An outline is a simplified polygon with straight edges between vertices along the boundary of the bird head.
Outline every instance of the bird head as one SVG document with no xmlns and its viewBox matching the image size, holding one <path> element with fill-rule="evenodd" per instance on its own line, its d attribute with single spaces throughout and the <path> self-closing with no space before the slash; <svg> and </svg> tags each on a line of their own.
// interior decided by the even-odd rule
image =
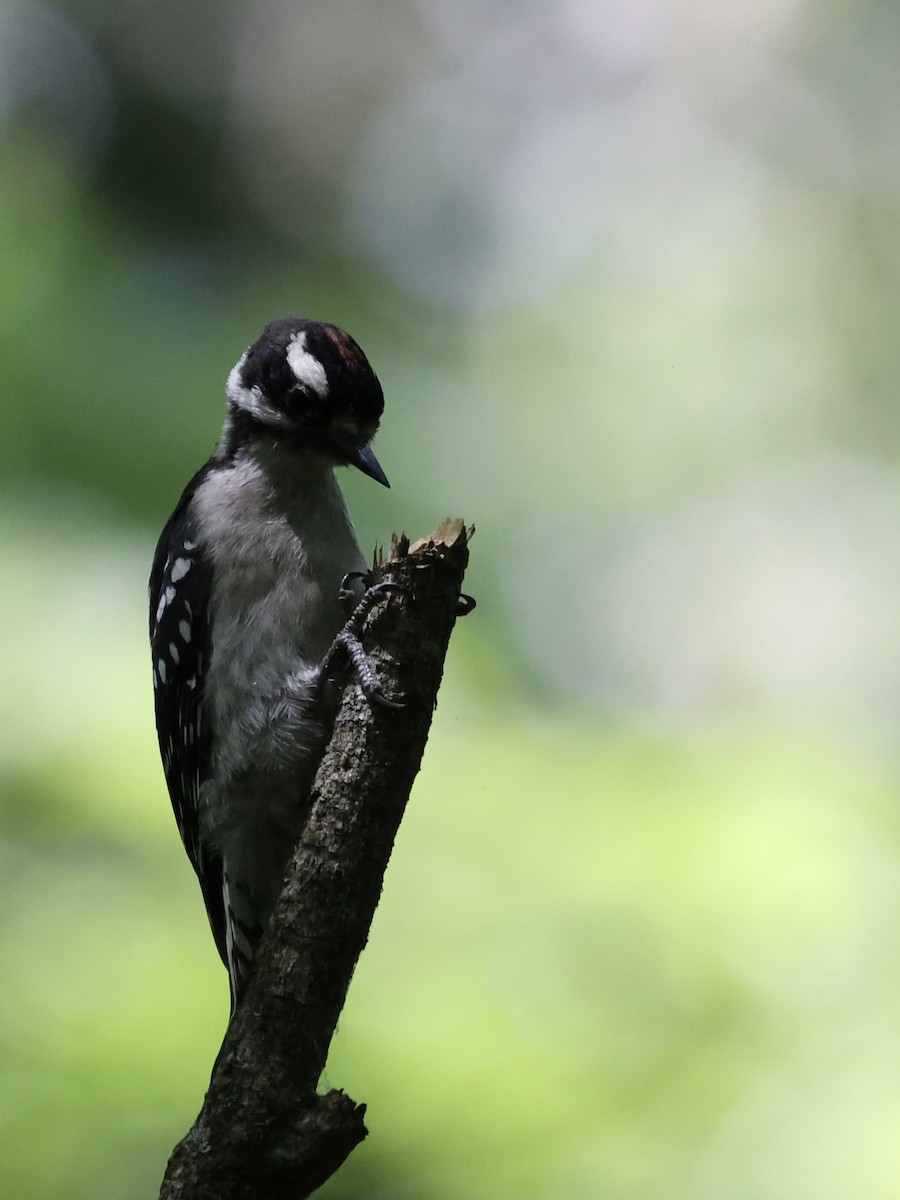
<svg viewBox="0 0 900 1200">
<path fill-rule="evenodd" d="M 383 389 L 362 350 L 350 335 L 333 325 L 296 317 L 286 317 L 268 324 L 257 341 L 246 350 L 229 375 L 226 389 L 229 405 L 229 418 L 221 449 L 226 453 L 238 443 L 266 433 L 304 450 L 316 453 L 332 465 L 352 465 L 385 486 L 389 483 L 370 446 L 384 407 Z"/>
</svg>

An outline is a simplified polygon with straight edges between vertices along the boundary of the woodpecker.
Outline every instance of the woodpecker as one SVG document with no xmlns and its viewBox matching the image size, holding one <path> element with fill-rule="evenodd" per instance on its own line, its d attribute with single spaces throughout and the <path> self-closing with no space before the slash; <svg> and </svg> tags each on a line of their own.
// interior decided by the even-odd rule
<svg viewBox="0 0 900 1200">
<path fill-rule="evenodd" d="M 282 886 L 290 856 L 308 815 L 310 788 L 330 730 L 321 687 L 338 645 L 349 649 L 370 699 L 385 700 L 346 626 L 341 587 L 347 575 L 364 574 L 365 563 L 333 469 L 352 465 L 385 487 L 390 485 L 370 447 L 384 407 L 382 387 L 357 342 L 336 326 L 290 316 L 269 324 L 238 361 L 226 381 L 227 415 L 216 451 L 188 483 L 158 542 L 150 580 L 150 626 L 157 733 L 167 786 L 184 847 L 197 874 L 216 946 L 229 973 L 232 1011 L 243 994 L 257 946 Z"/>
</svg>

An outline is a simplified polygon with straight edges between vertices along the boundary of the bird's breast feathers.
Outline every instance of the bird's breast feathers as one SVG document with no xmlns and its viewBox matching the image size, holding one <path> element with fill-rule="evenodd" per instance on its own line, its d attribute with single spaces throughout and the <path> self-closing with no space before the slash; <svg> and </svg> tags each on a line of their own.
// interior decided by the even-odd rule
<svg viewBox="0 0 900 1200">
<path fill-rule="evenodd" d="M 312 675 L 344 623 L 344 614 L 337 596 L 345 573 L 363 569 L 363 560 L 339 489 L 330 469 L 294 484 L 279 478 L 278 467 L 252 458 L 237 461 L 230 470 L 211 474 L 200 486 L 193 501 L 203 542 L 212 548 L 211 643 L 206 689 L 213 702 L 214 723 L 255 697 L 267 696 L 300 668 L 307 667 Z"/>
</svg>

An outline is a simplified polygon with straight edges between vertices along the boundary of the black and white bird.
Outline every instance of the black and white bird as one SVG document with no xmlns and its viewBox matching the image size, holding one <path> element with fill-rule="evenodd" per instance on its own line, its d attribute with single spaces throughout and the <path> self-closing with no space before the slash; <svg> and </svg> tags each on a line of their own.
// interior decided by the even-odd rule
<svg viewBox="0 0 900 1200">
<path fill-rule="evenodd" d="M 343 579 L 366 568 L 333 468 L 350 464 L 386 487 L 388 482 L 369 445 L 383 411 L 382 387 L 360 348 L 349 335 L 332 325 L 290 317 L 272 322 L 232 369 L 227 382 L 228 414 L 216 452 L 190 481 L 160 537 L 150 579 L 150 623 L 157 732 L 168 789 L 185 849 L 198 876 L 216 946 L 229 972 L 233 1010 L 247 981 L 255 949 L 281 889 L 288 861 L 308 814 L 308 793 L 329 732 L 320 694 L 323 670 L 346 622 L 341 597 Z"/>
</svg>

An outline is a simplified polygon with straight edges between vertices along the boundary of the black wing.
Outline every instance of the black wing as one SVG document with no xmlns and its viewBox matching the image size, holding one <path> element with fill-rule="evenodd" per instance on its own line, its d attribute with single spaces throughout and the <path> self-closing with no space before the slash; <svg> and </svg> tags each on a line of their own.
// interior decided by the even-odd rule
<svg viewBox="0 0 900 1200">
<path fill-rule="evenodd" d="M 198 877 L 212 930 L 221 958 L 226 961 L 222 861 L 202 848 L 199 835 L 200 788 L 211 775 L 211 727 L 204 701 L 204 675 L 209 656 L 209 628 L 208 617 L 212 570 L 207 557 L 203 554 L 190 510 L 191 497 L 210 469 L 208 463 L 191 481 L 163 531 L 155 554 L 150 580 L 150 627 L 157 734 L 168 790 L 184 846 Z"/>
</svg>

